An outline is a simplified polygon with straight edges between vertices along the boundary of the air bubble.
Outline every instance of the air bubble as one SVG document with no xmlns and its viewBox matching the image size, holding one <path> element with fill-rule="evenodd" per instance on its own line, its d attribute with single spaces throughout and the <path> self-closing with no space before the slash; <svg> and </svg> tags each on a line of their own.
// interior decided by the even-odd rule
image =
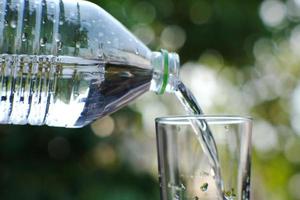
<svg viewBox="0 0 300 200">
<path fill-rule="evenodd" d="M 224 192 L 224 195 L 226 199 L 231 200 L 235 199 L 236 195 L 233 188 L 231 190 L 227 191 Z"/>
<path fill-rule="evenodd" d="M 224 126 L 226 132 L 230 131 L 229 130 L 229 126 L 227 125 Z"/>
<path fill-rule="evenodd" d="M 81 44 L 78 40 L 75 45 L 77 47 L 75 48 L 80 48 L 81 46 Z"/>
<path fill-rule="evenodd" d="M 174 200 L 180 200 L 180 196 L 177 194 L 174 195 Z"/>
<path fill-rule="evenodd" d="M 11 28 L 15 29 L 17 26 L 17 22 L 14 20 L 13 19 L 10 23 Z"/>
<path fill-rule="evenodd" d="M 64 23 L 61 19 L 59 22 L 59 25 L 63 25 Z"/>
<path fill-rule="evenodd" d="M 135 54 L 138 55 L 140 54 L 139 50 L 137 49 L 136 48 Z"/>
<path fill-rule="evenodd" d="M 202 192 L 206 192 L 208 189 L 208 183 L 204 183 L 200 188 Z"/>
<path fill-rule="evenodd" d="M 176 184 L 168 183 L 168 187 L 173 189 L 177 191 L 181 191 L 186 190 L 185 186 L 182 184 L 178 185 Z"/>
<path fill-rule="evenodd" d="M 61 41 L 57 41 L 57 46 L 58 50 L 62 50 L 63 44 Z"/>
<path fill-rule="evenodd" d="M 55 38 L 56 43 L 57 42 L 60 42 L 61 38 L 61 35 L 59 33 Z"/>
<path fill-rule="evenodd" d="M 22 41 L 25 42 L 26 41 L 28 36 L 27 37 L 27 33 L 23 33 L 22 36 Z"/>
<path fill-rule="evenodd" d="M 181 190 L 186 190 L 186 187 L 182 184 L 179 186 L 183 189 Z"/>
<path fill-rule="evenodd" d="M 42 37 L 40 40 L 40 46 L 43 47 L 45 46 L 47 42 L 47 38 L 46 37 Z"/>
</svg>

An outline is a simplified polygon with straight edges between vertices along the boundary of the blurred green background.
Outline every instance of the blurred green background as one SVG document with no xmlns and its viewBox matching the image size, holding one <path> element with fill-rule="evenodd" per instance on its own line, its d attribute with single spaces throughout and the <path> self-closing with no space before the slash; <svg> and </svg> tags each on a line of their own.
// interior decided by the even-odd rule
<svg viewBox="0 0 300 200">
<path fill-rule="evenodd" d="M 182 61 L 181 78 L 196 95 L 205 112 L 211 114 L 241 114 L 254 116 L 253 147 L 252 199 L 288 200 L 300 199 L 300 84 L 299 80 L 300 74 L 300 0 L 279 1 L 279 0 L 252 1 L 229 0 L 207 1 L 199 0 L 149 0 L 145 1 L 135 0 L 93 0 L 99 5 L 113 15 L 154 51 L 163 48 L 178 52 Z M 170 95 L 159 96 L 149 93 L 113 115 L 97 121 L 90 126 L 80 129 L 69 129 L 45 127 L 15 126 L 0 126 L 0 199 L 54 199 L 75 199 L 90 200 L 99 199 L 122 200 L 159 199 L 154 122 L 154 118 L 159 116 L 184 113 L 174 96 Z"/>
</svg>

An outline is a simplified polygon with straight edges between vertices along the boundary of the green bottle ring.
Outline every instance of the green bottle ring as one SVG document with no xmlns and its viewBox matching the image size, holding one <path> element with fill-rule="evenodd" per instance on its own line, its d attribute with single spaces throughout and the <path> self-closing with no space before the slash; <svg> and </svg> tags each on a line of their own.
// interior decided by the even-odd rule
<svg viewBox="0 0 300 200">
<path fill-rule="evenodd" d="M 160 92 L 159 93 L 159 94 L 163 94 L 165 91 L 168 83 L 169 75 L 169 62 L 168 51 L 167 51 L 163 49 L 161 49 L 161 53 L 163 54 L 164 62 L 164 66 L 163 81 Z"/>
</svg>

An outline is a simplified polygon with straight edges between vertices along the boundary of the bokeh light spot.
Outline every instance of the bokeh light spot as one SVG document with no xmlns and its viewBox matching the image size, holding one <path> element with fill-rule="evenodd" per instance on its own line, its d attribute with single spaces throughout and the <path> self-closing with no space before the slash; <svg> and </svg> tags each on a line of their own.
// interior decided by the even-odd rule
<svg viewBox="0 0 300 200">
<path fill-rule="evenodd" d="M 176 50 L 182 47 L 184 44 L 186 40 L 186 34 L 184 30 L 180 27 L 176 25 L 173 25 L 165 27 L 161 34 L 161 41 L 164 48 L 171 50 Z"/>
<path fill-rule="evenodd" d="M 297 87 L 295 89 L 291 97 L 291 123 L 293 128 L 296 133 L 296 134 L 300 135 L 300 122 L 299 124 L 300 118 L 300 108 L 299 104 L 300 100 L 300 82 Z"/>
<path fill-rule="evenodd" d="M 145 24 L 138 24 L 132 28 L 134 34 L 146 45 L 150 44 L 155 38 L 155 34 L 152 28 L 149 26 Z"/>
<path fill-rule="evenodd" d="M 296 199 L 300 199 L 300 192 L 299 188 L 300 184 L 300 175 L 299 173 L 294 175 L 289 179 L 288 188 L 288 189 L 291 195 Z"/>
<path fill-rule="evenodd" d="M 111 135 L 115 127 L 115 123 L 113 118 L 109 116 L 106 116 L 102 118 L 95 121 L 91 126 L 91 128 L 95 135 L 99 136 L 100 137 L 106 137 Z"/>
<path fill-rule="evenodd" d="M 267 56 L 272 52 L 272 48 L 274 47 L 272 40 L 266 38 L 262 38 L 258 40 L 257 40 L 254 45 L 253 49 L 253 53 L 256 59 L 260 61 L 260 60 L 265 61 Z"/>
<path fill-rule="evenodd" d="M 300 25 L 297 26 L 292 30 L 289 42 L 290 42 L 290 46 L 292 50 L 296 55 L 300 55 L 300 44 L 299 46 L 300 42 Z"/>
<path fill-rule="evenodd" d="M 290 20 L 295 21 L 299 21 L 300 14 L 299 10 L 300 12 L 300 0 L 288 0 L 286 3 L 287 10 L 287 14 Z"/>
<path fill-rule="evenodd" d="M 94 148 L 93 155 L 94 160 L 96 165 L 100 167 L 111 167 L 115 164 L 117 160 L 117 156 L 115 150 L 111 145 L 107 144 L 99 144 Z"/>
<path fill-rule="evenodd" d="M 181 74 L 182 78 L 184 81 L 187 86 L 188 84 L 188 86 L 195 96 L 198 102 L 200 102 L 201 106 L 206 108 L 211 106 L 215 102 L 211 101 L 215 99 L 218 92 L 218 88 L 217 77 L 216 73 L 212 70 L 203 65 L 200 65 L 191 63 L 187 63 L 182 67 Z"/>
<path fill-rule="evenodd" d="M 278 145 L 278 138 L 277 131 L 272 125 L 265 121 L 258 121 L 254 124 L 253 131 L 253 135 L 252 140 L 254 148 L 262 153 L 269 153 L 269 155 L 270 157 L 272 153 L 271 151 L 276 149 Z"/>
<path fill-rule="evenodd" d="M 284 154 L 287 160 L 291 162 L 292 163 L 300 163 L 300 158 L 299 154 L 300 150 L 300 143 L 299 139 L 298 139 L 294 137 L 290 137 L 288 141 L 286 143 L 284 149 Z"/>
<path fill-rule="evenodd" d="M 143 1 L 138 3 L 133 7 L 132 14 L 132 18 L 137 21 L 143 23 L 147 23 L 145 24 L 151 23 L 153 22 L 156 16 L 156 11 L 154 7 L 154 6 L 149 3 L 145 1 Z"/>
<path fill-rule="evenodd" d="M 280 25 L 284 20 L 286 16 L 286 7 L 284 3 L 280 1 L 276 0 L 266 0 L 262 2 L 260 9 L 260 16 L 266 26 L 275 27 Z"/>
<path fill-rule="evenodd" d="M 153 134 L 154 128 L 154 124 L 153 120 L 157 117 L 163 116 L 167 114 L 167 111 L 165 105 L 161 103 L 157 102 L 153 102 L 145 105 L 143 114 L 144 113 L 146 113 L 147 114 L 143 115 L 143 123 L 146 130 L 153 130 L 149 133 L 152 134 Z"/>
</svg>

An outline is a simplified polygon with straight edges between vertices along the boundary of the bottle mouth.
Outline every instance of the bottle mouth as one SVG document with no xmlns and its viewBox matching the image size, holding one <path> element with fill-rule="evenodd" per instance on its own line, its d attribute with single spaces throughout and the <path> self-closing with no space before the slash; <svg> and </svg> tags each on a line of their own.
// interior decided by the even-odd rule
<svg viewBox="0 0 300 200">
<path fill-rule="evenodd" d="M 171 93 L 173 92 L 179 77 L 179 56 L 175 53 L 170 53 L 166 50 L 163 49 L 159 51 L 161 52 L 154 52 L 153 55 L 152 59 L 153 73 L 153 77 L 150 89 L 160 95 L 165 93 L 166 92 Z"/>
</svg>

